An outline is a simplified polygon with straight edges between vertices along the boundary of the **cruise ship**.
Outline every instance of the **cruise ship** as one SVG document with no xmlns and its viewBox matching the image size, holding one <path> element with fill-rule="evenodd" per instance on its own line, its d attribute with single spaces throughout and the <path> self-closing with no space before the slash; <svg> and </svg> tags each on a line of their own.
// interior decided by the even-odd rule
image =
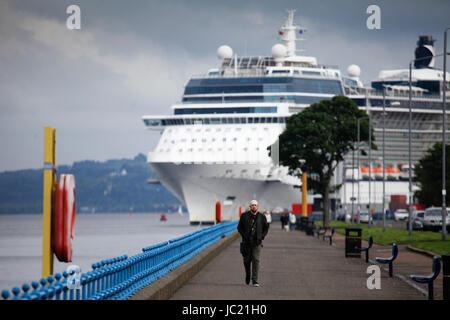
<svg viewBox="0 0 450 320">
<path fill-rule="evenodd" d="M 359 79 L 361 69 L 355 65 L 348 66 L 347 75 L 342 74 L 338 67 L 318 64 L 316 57 L 301 55 L 295 43 L 303 39 L 305 29 L 294 22 L 294 10 L 290 10 L 286 20 L 279 31 L 280 43 L 274 45 L 271 50 L 272 56 L 254 56 L 238 57 L 228 45 L 220 46 L 217 51 L 219 66 L 189 80 L 185 86 L 181 101 L 172 106 L 172 115 L 145 115 L 142 120 L 148 129 L 160 131 L 161 137 L 155 149 L 148 153 L 148 160 L 159 182 L 169 189 L 187 208 L 191 224 L 214 222 L 215 201 L 221 202 L 222 221 L 238 219 L 240 208 L 244 211 L 250 200 L 257 199 L 261 209 L 290 208 L 293 203 L 301 203 L 300 180 L 288 174 L 287 167 L 279 166 L 275 155 L 270 158 L 267 147 L 276 145 L 279 136 L 284 130 L 287 117 L 302 110 L 312 104 L 337 95 L 345 95 L 352 99 L 360 108 L 367 111 L 374 127 L 378 151 L 372 152 L 371 159 L 361 158 L 361 164 L 377 162 L 381 155 L 383 102 L 385 107 L 386 151 L 386 162 L 395 167 L 408 162 L 408 70 L 387 70 L 380 72 L 379 79 L 373 81 L 371 87 L 365 87 Z M 413 158 L 416 162 L 432 144 L 441 139 L 442 98 L 441 89 L 443 73 L 433 68 L 434 60 L 429 60 L 416 65 L 413 71 Z M 352 155 L 348 155 L 335 174 L 335 183 L 343 183 L 355 166 Z M 415 56 L 422 56 L 434 51 L 432 37 L 420 37 Z M 354 198 L 345 186 L 335 196 L 337 203 L 345 203 Z M 392 171 L 390 177 L 400 183 L 400 173 Z M 364 179 L 360 174 L 362 167 L 357 167 L 357 179 Z M 308 203 L 314 202 L 313 194 L 308 194 Z M 392 192 L 399 193 L 397 185 Z"/>
</svg>

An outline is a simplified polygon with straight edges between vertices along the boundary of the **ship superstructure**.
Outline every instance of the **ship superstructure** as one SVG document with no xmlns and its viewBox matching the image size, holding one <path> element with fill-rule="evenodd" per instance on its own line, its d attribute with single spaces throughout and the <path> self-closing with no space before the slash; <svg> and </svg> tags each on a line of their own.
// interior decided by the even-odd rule
<svg viewBox="0 0 450 320">
<path fill-rule="evenodd" d="M 349 66 L 348 76 L 343 76 L 337 67 L 318 64 L 316 58 L 297 54 L 296 43 L 305 30 L 294 23 L 294 10 L 290 10 L 279 34 L 283 43 L 272 46 L 272 56 L 238 57 L 226 44 L 217 50 L 220 66 L 202 75 L 193 77 L 187 82 L 181 101 L 171 107 L 174 114 L 163 116 L 146 115 L 142 118 L 148 129 L 161 131 L 161 136 L 156 149 L 148 154 L 148 160 L 158 179 L 187 206 L 191 223 L 210 223 L 214 221 L 214 201 L 222 201 L 222 217 L 227 220 L 237 219 L 240 205 L 244 207 L 252 198 L 260 201 L 260 208 L 271 209 L 276 207 L 289 208 L 292 203 L 299 203 L 301 198 L 299 189 L 294 187 L 302 184 L 299 180 L 289 175 L 287 168 L 278 166 L 268 154 L 267 147 L 275 143 L 285 127 L 286 118 L 316 102 L 344 93 L 370 114 L 375 128 L 376 141 L 380 149 L 380 122 L 382 102 L 387 105 L 386 127 L 389 131 L 389 141 L 386 145 L 391 162 L 404 163 L 405 121 L 407 114 L 408 91 L 406 91 L 403 71 L 380 73 L 380 79 L 373 83 L 373 88 L 365 88 L 359 79 L 359 66 Z M 423 69 L 415 73 L 413 109 L 414 107 L 415 134 L 427 141 L 415 141 L 414 161 L 418 159 L 430 144 L 439 139 L 439 93 L 425 88 L 419 83 Z M 341 168 L 349 167 L 349 156 Z M 341 172 L 340 180 L 344 179 L 345 173 Z M 384 96 L 380 86 L 386 89 Z M 379 156 L 375 152 L 371 160 Z"/>
</svg>

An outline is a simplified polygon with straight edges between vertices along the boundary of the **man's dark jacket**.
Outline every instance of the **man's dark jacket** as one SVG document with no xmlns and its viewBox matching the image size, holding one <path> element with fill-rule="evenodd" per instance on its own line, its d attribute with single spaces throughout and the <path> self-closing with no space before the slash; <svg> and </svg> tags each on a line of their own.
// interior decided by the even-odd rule
<svg viewBox="0 0 450 320">
<path fill-rule="evenodd" d="M 250 243 L 250 235 L 252 220 L 252 213 L 249 211 L 245 211 L 241 216 L 237 229 L 241 236 L 244 242 Z M 258 211 L 256 215 L 256 242 L 254 245 L 259 246 L 264 239 L 267 234 L 269 229 L 269 225 L 266 218 L 264 214 L 263 214 Z"/>
</svg>

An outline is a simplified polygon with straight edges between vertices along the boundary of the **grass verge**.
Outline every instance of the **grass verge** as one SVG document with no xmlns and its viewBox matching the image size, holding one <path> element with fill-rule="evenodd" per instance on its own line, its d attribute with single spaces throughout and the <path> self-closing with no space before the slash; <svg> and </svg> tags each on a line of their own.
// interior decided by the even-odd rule
<svg viewBox="0 0 450 320">
<path fill-rule="evenodd" d="M 450 236 L 446 241 L 442 241 L 441 233 L 428 231 L 413 231 L 410 237 L 408 230 L 403 230 L 390 227 L 386 227 L 384 233 L 381 226 L 371 226 L 369 229 L 366 223 L 360 225 L 362 232 L 362 239 L 366 240 L 371 236 L 373 237 L 374 243 L 385 245 L 390 245 L 394 242 L 398 244 L 406 244 L 424 250 L 430 251 L 437 255 L 450 254 Z M 330 222 L 330 226 L 335 228 L 335 232 L 345 235 L 345 227 L 352 227 L 352 224 L 334 220 Z M 321 226 L 323 221 L 315 221 L 316 224 Z M 355 223 L 353 226 L 357 226 Z"/>
</svg>

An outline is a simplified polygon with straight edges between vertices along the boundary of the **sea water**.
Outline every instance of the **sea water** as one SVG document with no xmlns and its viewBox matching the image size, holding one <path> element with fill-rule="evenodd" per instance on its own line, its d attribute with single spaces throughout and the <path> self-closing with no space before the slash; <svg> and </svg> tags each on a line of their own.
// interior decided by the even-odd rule
<svg viewBox="0 0 450 320">
<path fill-rule="evenodd" d="M 125 254 L 130 257 L 142 252 L 142 248 L 178 237 L 198 230 L 201 226 L 190 226 L 188 215 L 167 214 L 167 221 L 160 221 L 160 215 L 152 213 L 97 213 L 93 214 L 77 214 L 75 224 L 75 234 L 73 244 L 72 262 L 66 263 L 60 262 L 54 256 L 54 273 L 61 273 L 73 264 L 81 267 L 83 273 L 92 270 L 92 264 L 101 260 L 117 257 Z M 43 223 L 42 214 L 0 214 L 0 290 L 6 289 L 10 290 L 14 286 L 21 287 L 23 283 L 29 283 L 40 280 L 42 271 L 42 227 Z"/>
</svg>

